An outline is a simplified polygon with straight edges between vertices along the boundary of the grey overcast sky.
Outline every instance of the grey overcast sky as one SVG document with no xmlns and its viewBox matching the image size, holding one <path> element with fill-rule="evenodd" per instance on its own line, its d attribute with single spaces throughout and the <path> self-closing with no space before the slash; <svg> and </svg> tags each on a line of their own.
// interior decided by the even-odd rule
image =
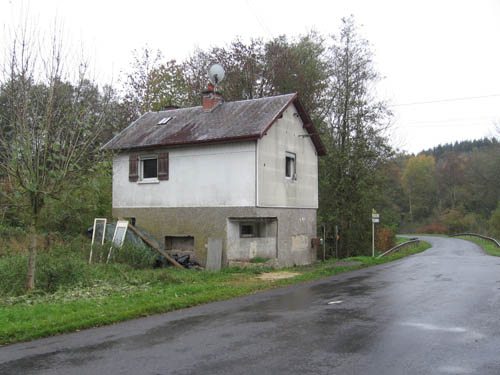
<svg viewBox="0 0 500 375">
<path fill-rule="evenodd" d="M 245 40 L 258 36 L 266 40 L 283 34 L 294 36 L 313 29 L 325 34 L 337 33 L 341 18 L 352 14 L 361 28 L 361 34 L 371 43 L 375 56 L 376 69 L 386 78 L 377 86 L 380 97 L 388 100 L 394 112 L 392 139 L 394 145 L 401 149 L 414 153 L 438 144 L 495 135 L 495 123 L 500 123 L 500 0 L 450 0 L 388 1 L 352 0 L 309 1 L 231 0 L 136 1 L 58 0 L 31 1 L 0 0 L 0 24 L 4 35 L 27 13 L 35 20 L 41 30 L 48 30 L 56 19 L 65 31 L 66 40 L 82 46 L 91 59 L 97 79 L 102 82 L 116 82 L 129 67 L 132 50 L 146 46 L 161 50 L 165 58 L 182 60 L 196 48 L 225 45 L 239 35 Z"/>
</svg>

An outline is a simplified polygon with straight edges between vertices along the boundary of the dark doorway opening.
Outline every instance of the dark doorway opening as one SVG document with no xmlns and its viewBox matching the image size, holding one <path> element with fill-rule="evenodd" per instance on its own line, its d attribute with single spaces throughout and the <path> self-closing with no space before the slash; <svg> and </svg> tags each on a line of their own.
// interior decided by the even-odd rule
<svg viewBox="0 0 500 375">
<path fill-rule="evenodd" d="M 194 237 L 192 236 L 166 236 L 165 239 L 165 249 L 167 250 L 190 251 L 194 251 Z"/>
</svg>

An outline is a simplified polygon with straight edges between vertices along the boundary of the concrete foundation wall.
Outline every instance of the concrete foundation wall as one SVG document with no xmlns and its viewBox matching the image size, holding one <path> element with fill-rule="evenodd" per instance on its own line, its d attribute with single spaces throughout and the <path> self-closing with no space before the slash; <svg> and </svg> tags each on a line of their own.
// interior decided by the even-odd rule
<svg viewBox="0 0 500 375">
<path fill-rule="evenodd" d="M 273 247 L 272 237 L 263 237 L 258 239 L 253 246 L 251 238 L 242 238 L 242 240 L 248 240 L 237 255 L 231 257 L 242 259 L 249 259 L 255 256 L 275 257 L 279 266 L 288 266 L 308 264 L 316 260 L 316 251 L 311 246 L 311 238 L 316 237 L 316 209 L 270 208 L 242 207 L 210 207 L 146 208 L 114 208 L 113 209 L 113 217 L 135 218 L 137 226 L 151 234 L 159 243 L 165 243 L 165 236 L 194 236 L 194 257 L 203 265 L 205 264 L 207 251 L 208 238 L 223 238 L 223 266 L 228 263 L 228 218 L 276 217 L 277 221 L 276 251 L 268 251 Z"/>
</svg>

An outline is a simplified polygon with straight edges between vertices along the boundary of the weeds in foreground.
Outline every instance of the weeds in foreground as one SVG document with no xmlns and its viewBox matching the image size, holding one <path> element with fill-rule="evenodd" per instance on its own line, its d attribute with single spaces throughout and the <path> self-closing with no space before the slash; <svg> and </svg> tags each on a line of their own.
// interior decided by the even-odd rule
<svg viewBox="0 0 500 375">
<path fill-rule="evenodd" d="M 270 258 L 262 257 L 254 257 L 249 260 L 250 263 L 265 263 L 270 260 L 268 259 Z"/>
<path fill-rule="evenodd" d="M 220 272 L 210 271 L 196 271 L 170 268 L 154 269 L 137 269 L 129 265 L 117 264 L 94 264 L 89 266 L 90 274 L 86 279 L 88 284 L 82 283 L 72 287 L 62 286 L 52 293 L 41 290 L 25 295 L 15 295 L 0 297 L 0 345 L 119 322 L 125 320 L 235 297 L 277 287 L 334 275 L 339 273 L 388 262 L 425 250 L 430 245 L 423 243 L 419 248 L 402 251 L 381 259 L 364 257 L 318 262 L 312 265 L 283 269 L 279 271 L 293 271 L 299 274 L 292 278 L 273 281 L 260 280 L 254 276 L 264 272 L 273 272 L 272 268 L 258 266 L 244 269 L 232 267 L 224 269 Z"/>
<path fill-rule="evenodd" d="M 38 253 L 35 279 L 36 283 L 36 293 L 54 293 L 61 289 L 84 288 L 90 288 L 102 281 L 114 284 L 123 282 L 129 285 L 147 282 L 146 277 L 140 277 L 137 282 L 134 278 L 139 274 L 132 271 L 143 269 L 147 272 L 143 274 L 150 276 L 146 270 L 152 268 L 159 259 L 158 253 L 145 247 L 126 244 L 121 248 L 113 250 L 109 265 L 105 264 L 108 256 L 110 245 L 94 246 L 93 253 L 93 263 L 89 265 L 88 261 L 90 249 L 87 241 L 81 238 L 77 238 L 66 242 L 55 242 L 48 251 L 42 251 Z M 25 277 L 27 269 L 27 254 L 23 252 L 12 252 L 0 256 L 0 296 L 22 296 L 25 292 Z"/>
</svg>

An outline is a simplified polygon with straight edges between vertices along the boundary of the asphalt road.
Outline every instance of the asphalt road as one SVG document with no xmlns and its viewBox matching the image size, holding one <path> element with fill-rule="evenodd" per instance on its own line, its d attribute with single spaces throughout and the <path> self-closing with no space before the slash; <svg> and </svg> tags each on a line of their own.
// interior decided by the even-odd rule
<svg viewBox="0 0 500 375">
<path fill-rule="evenodd" d="M 0 348 L 0 374 L 239 374 L 373 374 L 377 375 L 430 374 L 500 374 L 500 258 L 486 256 L 479 247 L 460 239 L 428 238 L 434 247 L 423 253 L 394 262 L 309 283 L 119 324 L 112 326 Z"/>
</svg>

